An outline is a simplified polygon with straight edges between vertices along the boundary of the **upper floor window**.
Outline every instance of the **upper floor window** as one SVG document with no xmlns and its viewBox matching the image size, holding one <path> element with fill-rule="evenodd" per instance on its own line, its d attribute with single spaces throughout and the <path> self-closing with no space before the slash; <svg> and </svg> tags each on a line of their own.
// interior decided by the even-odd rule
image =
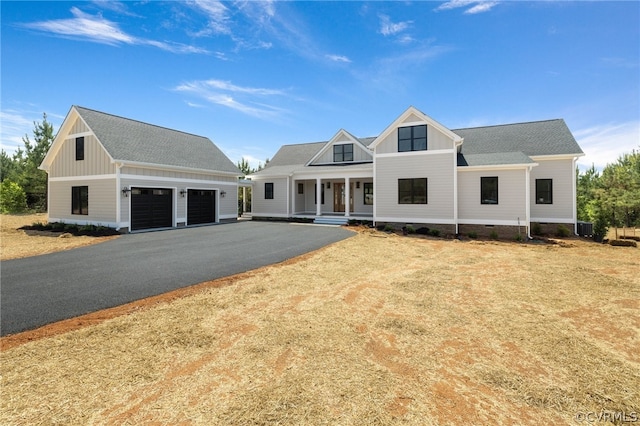
<svg viewBox="0 0 640 426">
<path fill-rule="evenodd" d="M 84 160 L 84 137 L 77 137 L 75 141 L 75 148 L 76 160 Z"/>
<path fill-rule="evenodd" d="M 552 179 L 536 179 L 536 204 L 553 204 L 552 197 Z"/>
<path fill-rule="evenodd" d="M 498 204 L 498 177 L 481 177 L 481 204 Z"/>
<path fill-rule="evenodd" d="M 416 178 L 412 179 L 398 179 L 398 204 L 427 204 L 427 178 Z"/>
<path fill-rule="evenodd" d="M 88 186 L 75 186 L 71 188 L 72 190 L 72 214 L 83 215 L 88 215 Z"/>
<path fill-rule="evenodd" d="M 427 125 L 417 125 L 419 126 L 403 127 L 398 128 L 398 152 L 418 151 L 423 150 L 427 150 Z"/>
<path fill-rule="evenodd" d="M 340 145 L 333 145 L 333 162 L 340 162 L 353 161 L 353 144 L 344 144 Z"/>
<path fill-rule="evenodd" d="M 272 183 L 265 183 L 264 192 L 265 190 L 265 199 L 274 199 L 274 184 Z"/>
</svg>

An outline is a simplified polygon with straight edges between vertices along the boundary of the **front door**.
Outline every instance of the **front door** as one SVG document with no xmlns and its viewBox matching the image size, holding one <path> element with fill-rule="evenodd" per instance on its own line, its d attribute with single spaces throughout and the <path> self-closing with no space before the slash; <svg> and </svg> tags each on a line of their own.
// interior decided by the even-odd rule
<svg viewBox="0 0 640 426">
<path fill-rule="evenodd" d="M 345 213 L 345 183 L 335 183 L 334 186 L 334 212 L 340 212 Z M 353 212 L 353 184 L 350 184 L 350 212 Z"/>
</svg>

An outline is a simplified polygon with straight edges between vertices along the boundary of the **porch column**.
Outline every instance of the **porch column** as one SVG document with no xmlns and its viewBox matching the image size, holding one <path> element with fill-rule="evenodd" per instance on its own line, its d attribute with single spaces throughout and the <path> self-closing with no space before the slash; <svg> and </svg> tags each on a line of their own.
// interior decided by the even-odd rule
<svg viewBox="0 0 640 426">
<path fill-rule="evenodd" d="M 321 216 L 321 206 L 322 194 L 321 179 L 317 177 L 316 182 L 316 216 Z"/>
<path fill-rule="evenodd" d="M 246 188 L 244 185 L 242 188 L 242 200 L 243 198 L 242 207 L 243 216 L 245 212 L 246 214 L 246 205 L 247 207 L 246 199 L 247 197 Z"/>
<path fill-rule="evenodd" d="M 350 181 L 349 177 L 345 177 L 345 217 L 349 217 L 350 215 Z"/>
</svg>

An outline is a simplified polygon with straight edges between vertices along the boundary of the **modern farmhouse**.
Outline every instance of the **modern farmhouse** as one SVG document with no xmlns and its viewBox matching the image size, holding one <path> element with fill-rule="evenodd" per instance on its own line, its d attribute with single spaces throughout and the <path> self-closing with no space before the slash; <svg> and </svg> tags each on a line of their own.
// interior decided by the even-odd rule
<svg viewBox="0 0 640 426">
<path fill-rule="evenodd" d="M 168 228 L 199 224 L 214 223 L 237 219 L 238 179 L 242 174 L 232 162 L 207 138 L 161 127 L 77 106 L 72 106 L 40 167 L 48 173 L 48 206 L 49 222 L 104 225 L 126 231 Z"/>
<path fill-rule="evenodd" d="M 554 228 L 561 224 L 576 230 L 576 159 L 584 154 L 563 120 L 554 120 L 452 130 L 437 122 L 414 107 L 410 107 L 377 137 L 359 138 L 341 129 L 329 141 L 282 146 L 265 168 L 253 174 L 252 214 L 254 218 L 309 218 L 318 223 L 344 223 L 349 219 L 358 219 L 401 226 L 427 227 L 451 234 L 477 233 L 486 235 L 493 232 L 502 236 L 512 236 L 520 231 L 529 234 L 532 223 L 539 223 L 542 228 Z"/>
</svg>

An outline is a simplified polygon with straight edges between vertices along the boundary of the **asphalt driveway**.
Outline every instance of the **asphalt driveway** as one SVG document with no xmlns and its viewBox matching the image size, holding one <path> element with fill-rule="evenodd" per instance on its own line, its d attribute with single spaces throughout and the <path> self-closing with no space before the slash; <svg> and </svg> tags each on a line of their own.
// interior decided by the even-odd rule
<svg viewBox="0 0 640 426">
<path fill-rule="evenodd" d="M 127 235 L 114 240 L 91 246 L 35 257 L 5 261 L 0 263 L 0 332 L 2 336 L 36 328 L 49 323 L 108 308 L 202 282 L 231 275 L 289 259 L 352 236 L 353 232 L 337 227 L 316 226 L 255 221 Z"/>
</svg>

